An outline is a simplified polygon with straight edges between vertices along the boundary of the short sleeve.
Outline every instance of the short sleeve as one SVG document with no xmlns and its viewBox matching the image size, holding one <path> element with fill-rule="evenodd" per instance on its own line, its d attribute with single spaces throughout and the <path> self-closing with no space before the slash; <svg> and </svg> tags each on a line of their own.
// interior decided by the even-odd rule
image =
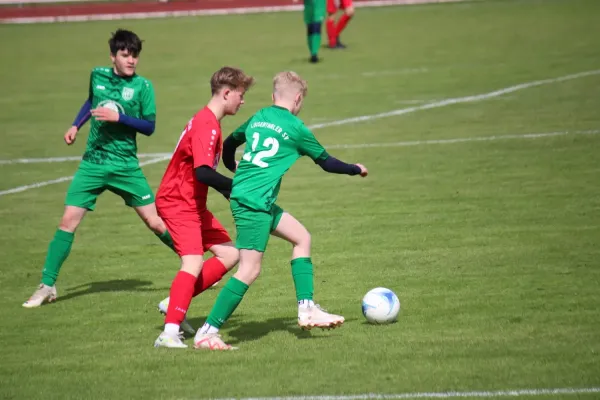
<svg viewBox="0 0 600 400">
<path fill-rule="evenodd" d="M 231 134 L 235 140 L 244 143 L 246 140 L 245 132 L 249 124 L 252 117 L 245 122 L 236 129 Z"/>
<path fill-rule="evenodd" d="M 153 86 L 151 82 L 146 80 L 143 85 L 142 95 L 141 102 L 141 115 L 142 119 L 149 121 L 156 121 L 156 113 L 155 96 Z"/>
<path fill-rule="evenodd" d="M 193 167 L 194 169 L 204 165 L 213 168 L 215 157 L 215 153 L 220 140 L 220 135 L 218 130 L 210 124 L 207 123 L 193 124 L 190 132 L 191 138 L 191 145 L 193 160 Z"/>
<path fill-rule="evenodd" d="M 298 150 L 301 155 L 310 157 L 312 160 L 316 161 L 320 159 L 324 159 L 329 156 L 325 149 L 318 141 L 315 137 L 313 133 L 302 123 L 299 128 L 300 132 L 298 143 Z"/>
</svg>

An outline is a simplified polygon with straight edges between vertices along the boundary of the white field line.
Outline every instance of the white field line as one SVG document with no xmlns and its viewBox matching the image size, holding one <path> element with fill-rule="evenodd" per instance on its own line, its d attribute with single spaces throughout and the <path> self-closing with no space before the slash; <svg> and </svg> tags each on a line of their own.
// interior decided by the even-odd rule
<svg viewBox="0 0 600 400">
<path fill-rule="evenodd" d="M 484 94 L 448 99 L 440 101 L 428 103 L 420 106 L 410 107 L 383 113 L 362 116 L 312 125 L 309 128 L 313 130 L 329 127 L 361 122 L 370 121 L 376 119 L 402 115 L 418 111 L 442 107 L 455 104 L 463 103 L 476 102 L 485 100 L 532 87 L 561 82 L 588 76 L 600 74 L 600 70 L 592 70 L 555 78 L 533 81 L 512 86 Z M 35 188 L 66 181 L 71 180 L 72 176 L 41 182 L 9 189 L 4 191 L 0 191 L 0 196 L 7 194 L 16 193 Z M 161 158 L 148 161 L 143 165 L 146 165 L 168 159 L 170 156 L 165 153 L 160 155 Z M 388 146 L 392 144 L 379 143 L 381 144 L 372 144 L 368 147 Z M 465 138 L 463 139 L 448 139 L 458 141 L 473 141 L 473 138 Z M 354 148 L 351 146 L 360 146 L 367 147 L 367 144 L 361 145 L 348 145 L 342 148 Z M 552 134 L 556 136 L 557 132 Z M 481 137 L 480 140 L 486 140 Z"/>
<path fill-rule="evenodd" d="M 559 136 L 574 135 L 591 135 L 600 134 L 600 129 L 596 130 L 591 130 L 561 131 L 537 133 L 495 135 L 489 136 L 441 139 L 389 142 L 370 143 L 348 144 L 336 144 L 323 146 L 327 149 L 355 149 L 368 148 L 391 147 L 403 147 L 423 145 L 442 144 L 448 144 L 468 142 L 478 142 L 517 139 L 532 139 Z M 0 160 L 0 165 L 16 164 L 55 163 L 74 161 L 81 161 L 81 156 L 75 156 L 71 157 L 38 158 L 24 159 Z M 137 158 L 159 158 L 162 160 L 170 159 L 172 153 L 140 153 Z M 148 165 L 143 162 L 139 165 Z"/>
<path fill-rule="evenodd" d="M 277 397 L 239 398 L 239 400 L 369 400 L 376 399 L 380 400 L 403 399 L 442 398 L 466 398 L 464 397 L 477 398 L 512 397 L 531 396 L 564 395 L 574 395 L 600 393 L 600 387 L 591 387 L 589 388 L 565 388 L 543 389 L 518 389 L 498 391 L 482 391 L 460 392 L 453 391 L 445 392 L 422 392 L 391 394 L 378 394 L 374 393 L 355 395 L 325 395 L 303 396 Z M 232 399 L 216 399 L 219 400 L 234 400 Z"/>
<path fill-rule="evenodd" d="M 533 81 L 520 84 L 497 90 L 492 92 L 476 95 L 456 98 L 452 98 L 428 103 L 423 105 L 405 108 L 372 115 L 368 115 L 338 120 L 314 125 L 310 127 L 312 130 L 328 127 L 368 121 L 394 116 L 398 116 L 424 110 L 437 108 L 455 104 L 477 102 L 500 96 L 533 87 L 556 83 L 588 76 L 600 74 L 600 70 L 592 70 L 555 78 Z"/>
<path fill-rule="evenodd" d="M 600 130 L 587 130 L 585 131 L 569 131 L 505 135 L 464 138 L 440 139 L 413 141 L 378 143 L 348 144 L 341 144 L 325 146 L 326 149 L 356 149 L 367 148 L 390 147 L 401 147 L 423 145 L 444 144 L 448 144 L 470 142 L 478 142 L 517 139 L 532 139 L 557 136 L 574 135 L 585 135 L 600 134 Z M 32 189 L 54 184 L 72 180 L 74 176 L 68 176 L 55 179 L 17 187 L 0 192 L 0 196 L 21 192 Z M 154 164 L 171 158 L 171 153 L 150 153 L 148 154 L 141 154 L 137 157 L 146 158 L 150 158 L 150 160 L 141 162 L 139 166 Z M 52 159 L 52 162 L 58 162 L 57 159 Z M 48 160 L 46 159 L 37 159 L 40 160 Z"/>
<path fill-rule="evenodd" d="M 68 181 L 72 180 L 74 176 L 68 176 L 46 181 L 40 182 L 28 185 L 25 185 L 2 191 L 0 191 L 0 196 L 16 193 L 22 192 L 31 189 L 38 188 L 54 184 Z M 164 157 L 155 158 L 139 163 L 140 166 L 148 165 L 160 162 L 169 159 L 171 155 Z"/>
</svg>

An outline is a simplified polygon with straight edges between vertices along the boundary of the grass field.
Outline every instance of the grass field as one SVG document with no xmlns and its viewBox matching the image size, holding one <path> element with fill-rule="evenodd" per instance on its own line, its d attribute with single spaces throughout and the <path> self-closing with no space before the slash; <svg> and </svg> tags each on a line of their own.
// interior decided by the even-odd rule
<svg viewBox="0 0 600 400">
<path fill-rule="evenodd" d="M 158 108 L 157 133 L 139 140 L 140 153 L 171 152 L 186 121 L 207 101 L 209 74 L 224 64 L 238 65 L 258 78 L 240 114 L 223 122 L 224 134 L 270 100 L 270 77 L 281 69 L 294 69 L 309 80 L 309 96 L 302 116 L 323 144 L 339 159 L 366 164 L 371 173 L 367 179 L 326 175 L 308 160 L 301 160 L 285 178 L 278 203 L 302 221 L 313 234 L 316 298 L 327 310 L 344 315 L 348 322 L 338 331 L 303 333 L 296 326 L 296 306 L 289 265 L 290 247 L 276 239 L 270 243 L 262 274 L 223 331 L 223 337 L 241 348 L 236 352 L 170 351 L 151 347 L 164 322 L 155 305 L 167 294 L 179 260 L 152 235 L 118 197 L 107 192 L 77 232 L 73 249 L 60 274 L 58 303 L 31 310 L 20 307 L 38 284 L 45 253 L 60 217 L 68 181 L 5 195 L 6 190 L 73 175 L 78 162 L 0 163 L 0 251 L 0 344 L 0 399 L 176 399 L 377 394 L 600 387 L 600 56 L 600 2 L 593 0 L 508 0 L 359 10 L 343 37 L 349 48 L 341 53 L 322 49 L 323 64 L 309 65 L 301 15 L 296 13 L 0 27 L 0 51 L 6 58 L 0 80 L 0 159 L 78 156 L 84 151 L 87 127 L 75 145 L 67 148 L 61 138 L 85 98 L 90 68 L 108 63 L 107 37 L 117 27 L 133 28 L 145 41 L 138 72 L 154 81 Z M 359 300 L 372 287 L 387 286 L 397 293 L 403 305 L 398 322 L 385 327 L 365 324 Z M 195 326 L 201 326 L 218 292 L 217 288 L 195 299 L 188 315 Z M 214 191 L 209 206 L 228 228 L 234 230 L 227 203 Z M 157 187 L 166 166 L 164 160 L 143 167 L 153 188 Z M 600 393 L 550 394 L 532 392 L 519 398 L 600 398 Z M 407 109 L 390 116 L 378 114 Z M 362 121 L 344 120 L 369 115 Z"/>
</svg>

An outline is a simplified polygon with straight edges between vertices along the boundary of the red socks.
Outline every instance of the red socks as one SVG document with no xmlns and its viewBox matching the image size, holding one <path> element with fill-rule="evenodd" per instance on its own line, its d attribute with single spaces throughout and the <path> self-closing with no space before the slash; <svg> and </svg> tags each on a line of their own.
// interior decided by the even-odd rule
<svg viewBox="0 0 600 400">
<path fill-rule="evenodd" d="M 327 18 L 326 21 L 326 27 L 328 38 L 329 47 L 333 47 L 336 45 L 337 39 L 337 33 L 335 25 L 335 22 L 333 18 Z"/>
<path fill-rule="evenodd" d="M 339 36 L 346 26 L 352 17 L 351 17 L 344 13 L 340 18 L 336 26 L 336 38 Z"/>
<path fill-rule="evenodd" d="M 228 271 L 220 260 L 213 256 L 204 263 L 199 277 L 197 278 L 187 272 L 181 271 L 178 272 L 171 286 L 169 304 L 165 320 L 165 324 L 171 323 L 180 325 L 184 319 L 192 299 L 194 297 L 201 293 L 220 280 Z"/>
<path fill-rule="evenodd" d="M 337 44 L 337 40 L 342 31 L 344 30 L 349 21 L 352 17 L 344 13 L 341 16 L 336 25 L 334 18 L 330 17 L 326 18 L 326 23 L 328 39 L 329 47 L 335 47 Z"/>
<path fill-rule="evenodd" d="M 195 286 L 193 296 L 194 297 L 211 287 L 212 285 L 221 280 L 221 279 L 228 271 L 220 260 L 215 257 L 213 257 L 204 262 L 200 275 L 195 283 Z"/>
<path fill-rule="evenodd" d="M 183 271 L 179 271 L 174 280 L 171 287 L 169 304 L 165 320 L 165 324 L 170 323 L 180 325 L 183 320 L 184 320 L 194 292 L 194 286 L 197 280 L 195 276 Z"/>
</svg>

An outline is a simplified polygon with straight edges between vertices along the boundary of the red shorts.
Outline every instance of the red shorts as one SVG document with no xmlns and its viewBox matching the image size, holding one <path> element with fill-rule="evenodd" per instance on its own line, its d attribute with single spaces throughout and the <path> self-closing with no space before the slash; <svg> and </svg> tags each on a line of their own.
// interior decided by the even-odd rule
<svg viewBox="0 0 600 400">
<path fill-rule="evenodd" d="M 343 10 L 349 7 L 353 7 L 353 3 L 352 0 L 327 0 L 327 12 L 328 14 L 332 14 L 336 13 L 339 9 Z"/>
<path fill-rule="evenodd" d="M 198 213 L 179 214 L 175 217 L 167 216 L 161 216 L 172 238 L 176 251 L 179 256 L 190 255 L 202 255 L 213 246 L 232 241 L 226 230 L 210 211 L 206 210 Z"/>
</svg>

